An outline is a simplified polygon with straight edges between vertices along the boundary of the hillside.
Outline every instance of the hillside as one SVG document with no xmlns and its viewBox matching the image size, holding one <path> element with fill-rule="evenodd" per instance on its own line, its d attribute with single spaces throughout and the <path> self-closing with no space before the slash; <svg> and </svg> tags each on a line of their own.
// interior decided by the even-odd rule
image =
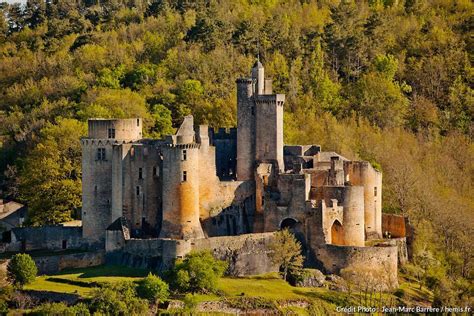
<svg viewBox="0 0 474 316">
<path fill-rule="evenodd" d="M 86 131 L 85 121 L 92 117 L 143 117 L 147 136 L 157 138 L 172 132 L 185 115 L 192 113 L 197 123 L 218 127 L 234 127 L 236 120 L 235 75 L 245 75 L 258 55 L 272 79 L 274 91 L 288 94 L 285 109 L 285 143 L 318 144 L 326 150 L 336 151 L 349 158 L 367 160 L 384 172 L 384 212 L 407 214 L 416 230 L 413 264 L 406 271 L 434 292 L 434 305 L 464 305 L 473 303 L 473 245 L 470 238 L 474 233 L 474 117 L 472 24 L 474 8 L 470 1 L 439 0 L 361 1 L 270 0 L 128 1 L 52 1 L 30 0 L 25 7 L 0 3 L 0 173 L 3 195 L 26 203 L 29 207 L 29 225 L 55 224 L 77 218 L 81 205 L 81 152 L 78 140 Z"/>
</svg>

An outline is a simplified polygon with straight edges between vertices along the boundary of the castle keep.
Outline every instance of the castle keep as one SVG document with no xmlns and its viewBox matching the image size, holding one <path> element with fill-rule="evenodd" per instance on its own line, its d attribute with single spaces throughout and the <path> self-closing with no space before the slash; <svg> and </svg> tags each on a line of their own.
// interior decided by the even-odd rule
<svg viewBox="0 0 474 316">
<path fill-rule="evenodd" d="M 351 161 L 334 152 L 325 152 L 317 145 L 283 145 L 283 119 L 285 94 L 273 94 L 271 80 L 265 79 L 264 68 L 260 62 L 256 62 L 249 78 L 237 79 L 237 128 L 214 130 L 205 125 L 195 126 L 192 115 L 185 117 L 176 134 L 158 140 L 142 138 L 142 119 L 89 119 L 89 135 L 81 140 L 83 151 L 83 237 L 93 244 L 106 248 L 109 258 L 122 263 L 164 267 L 171 260 L 183 256 L 192 249 L 212 249 L 217 256 L 227 256 L 229 251 L 246 261 L 247 272 L 236 266 L 236 273 L 265 272 L 275 268 L 265 257 L 265 247 L 271 239 L 272 232 L 285 228 L 289 228 L 302 243 L 307 265 L 317 267 L 329 273 L 338 273 L 342 270 L 368 264 L 381 267 L 396 277 L 397 263 L 397 247 L 366 247 L 366 240 L 382 238 L 382 174 L 366 161 Z"/>
</svg>

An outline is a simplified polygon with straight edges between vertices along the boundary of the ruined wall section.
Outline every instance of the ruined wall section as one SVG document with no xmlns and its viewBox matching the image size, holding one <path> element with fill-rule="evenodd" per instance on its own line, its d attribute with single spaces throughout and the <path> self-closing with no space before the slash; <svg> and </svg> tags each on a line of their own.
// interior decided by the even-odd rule
<svg viewBox="0 0 474 316">
<path fill-rule="evenodd" d="M 372 284 L 379 286 L 384 290 L 393 289 L 398 287 L 398 280 L 397 275 L 398 271 L 397 256 L 397 246 L 375 247 L 358 247 L 346 246 L 324 245 L 318 245 L 313 247 L 317 262 L 317 268 L 321 269 L 324 273 L 339 274 L 353 283 L 369 281 Z"/>
<path fill-rule="evenodd" d="M 44 226 L 42 227 L 27 227 L 13 228 L 11 232 L 11 242 L 7 244 L 6 251 L 17 252 L 21 251 L 44 250 L 49 250 L 56 251 L 68 249 L 78 249 L 88 247 L 82 237 L 82 227 Z"/>
<path fill-rule="evenodd" d="M 311 208 L 309 200 L 309 195 L 311 187 L 311 179 L 309 174 L 280 174 L 278 177 L 277 184 L 278 192 L 267 192 L 265 199 L 265 232 L 274 231 L 281 228 L 281 223 L 286 219 L 293 219 L 298 223 L 304 224 L 308 209 Z"/>
<path fill-rule="evenodd" d="M 166 239 L 131 239 L 125 240 L 125 244 L 122 249 L 108 252 L 107 255 L 107 263 L 112 264 L 120 264 L 138 268 L 155 269 L 160 272 L 170 269 L 176 259 L 184 258 L 184 256 L 193 250 L 210 250 L 217 259 L 224 260 L 229 263 L 228 274 L 235 276 L 251 275 L 278 271 L 278 269 L 271 261 L 268 255 L 270 251 L 269 246 L 273 239 L 273 233 L 267 233 L 265 234 L 251 234 L 236 236 L 217 237 L 201 239 L 178 240 Z"/>
</svg>

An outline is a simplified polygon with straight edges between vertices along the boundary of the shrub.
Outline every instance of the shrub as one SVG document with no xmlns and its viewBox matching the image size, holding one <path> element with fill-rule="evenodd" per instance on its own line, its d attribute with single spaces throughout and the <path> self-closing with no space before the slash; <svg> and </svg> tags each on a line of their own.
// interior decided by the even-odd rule
<svg viewBox="0 0 474 316">
<path fill-rule="evenodd" d="M 184 260 L 177 262 L 171 274 L 170 282 L 173 288 L 183 292 L 211 292 L 216 290 L 218 280 L 224 273 L 227 267 L 227 263 L 223 261 L 217 260 L 213 257 L 211 251 L 201 251 L 199 252 L 192 252 L 186 256 Z"/>
<path fill-rule="evenodd" d="M 288 282 L 288 274 L 301 269 L 303 265 L 304 258 L 301 253 L 301 244 L 295 237 L 288 229 L 284 229 L 275 233 L 274 237 L 274 241 L 268 246 L 271 251 L 270 256 L 274 264 L 278 265 L 282 274 L 284 280 Z"/>
<path fill-rule="evenodd" d="M 148 313 L 148 301 L 136 297 L 136 292 L 135 285 L 131 282 L 119 282 L 100 289 L 94 289 L 90 303 L 90 308 L 92 312 L 101 314 L 118 315 L 142 315 Z"/>
<path fill-rule="evenodd" d="M 139 297 L 146 299 L 157 304 L 164 301 L 168 298 L 169 294 L 169 288 L 168 284 L 164 282 L 161 278 L 150 273 L 147 277 L 140 281 L 137 290 Z"/>
<path fill-rule="evenodd" d="M 33 310 L 31 314 L 34 315 L 62 316 L 63 315 L 70 316 L 89 316 L 90 314 L 89 310 L 85 304 L 81 303 L 68 307 L 65 303 L 46 303 L 40 306 Z"/>
<path fill-rule="evenodd" d="M 185 310 L 190 312 L 194 312 L 196 309 L 198 305 L 198 301 L 196 296 L 188 293 L 189 294 L 186 294 L 183 301 L 184 303 Z"/>
<path fill-rule="evenodd" d="M 38 271 L 35 263 L 29 254 L 15 254 L 12 258 L 8 264 L 7 268 L 8 278 L 16 285 L 21 287 L 27 284 L 32 283 L 35 279 Z"/>
</svg>

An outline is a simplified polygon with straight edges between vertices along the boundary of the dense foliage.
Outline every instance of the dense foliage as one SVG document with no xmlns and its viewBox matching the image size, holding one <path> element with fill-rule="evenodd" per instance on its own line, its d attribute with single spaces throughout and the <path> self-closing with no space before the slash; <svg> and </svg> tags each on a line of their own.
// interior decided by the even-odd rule
<svg viewBox="0 0 474 316">
<path fill-rule="evenodd" d="M 38 270 L 35 263 L 29 254 L 15 254 L 8 263 L 7 268 L 7 272 L 9 280 L 14 284 L 20 287 L 33 282 L 35 280 Z"/>
<path fill-rule="evenodd" d="M 140 297 L 148 300 L 152 303 L 159 303 L 163 302 L 168 298 L 169 294 L 169 287 L 167 283 L 157 276 L 150 273 L 149 275 L 139 282 L 139 284 L 137 288 L 137 292 Z"/>
<path fill-rule="evenodd" d="M 285 143 L 318 143 L 326 150 L 335 150 L 352 159 L 367 159 L 384 171 L 384 211 L 409 215 L 417 231 L 414 263 L 424 271 L 422 281 L 436 290 L 437 300 L 449 302 L 466 302 L 472 295 L 473 262 L 474 208 L 474 147 L 472 143 L 474 106 L 472 59 L 472 3 L 468 0 L 403 0 L 397 1 L 301 0 L 154 0 L 54 1 L 28 0 L 26 6 L 0 4 L 0 27 L 0 176 L 7 194 L 29 204 L 31 225 L 52 224 L 70 219 L 80 207 L 80 153 L 77 138 L 85 133 L 84 122 L 90 117 L 118 117 L 141 116 L 145 119 L 147 136 L 158 137 L 171 132 L 184 115 L 193 113 L 197 122 L 216 126 L 235 126 L 235 77 L 247 74 L 258 52 L 265 65 L 267 75 L 273 78 L 275 91 L 287 94 L 285 121 Z"/>
<path fill-rule="evenodd" d="M 123 281 L 112 284 L 102 288 L 93 289 L 89 306 L 90 311 L 95 314 L 114 315 L 143 315 L 147 313 L 149 308 L 147 300 L 138 298 L 137 295 L 135 283 Z"/>
<path fill-rule="evenodd" d="M 190 292 L 194 293 L 203 292 L 211 292 L 216 291 L 218 279 L 222 277 L 227 267 L 227 263 L 226 262 L 215 259 L 210 251 L 194 251 L 188 254 L 187 254 L 184 260 L 177 261 L 174 268 L 170 273 L 169 278 L 170 284 L 174 290 L 181 292 Z"/>
</svg>

